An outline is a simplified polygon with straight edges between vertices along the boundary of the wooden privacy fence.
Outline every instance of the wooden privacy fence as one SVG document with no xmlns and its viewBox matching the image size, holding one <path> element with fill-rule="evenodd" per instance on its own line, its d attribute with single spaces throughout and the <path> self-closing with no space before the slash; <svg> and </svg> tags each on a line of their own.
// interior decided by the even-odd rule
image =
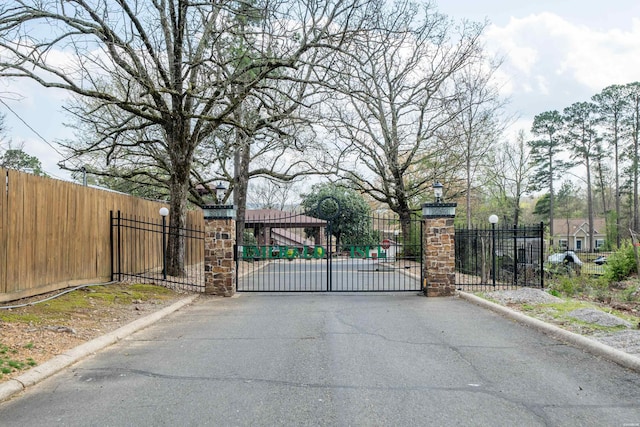
<svg viewBox="0 0 640 427">
<path fill-rule="evenodd" d="M 0 169 L 0 180 L 4 184 L 0 193 L 0 302 L 13 300 L 75 285 L 109 280 L 111 275 L 110 211 L 120 211 L 141 218 L 158 219 L 160 209 L 164 204 L 113 192 L 86 187 L 76 184 L 8 170 Z M 200 210 L 188 212 L 187 223 L 196 226 L 203 226 L 203 216 Z"/>
</svg>

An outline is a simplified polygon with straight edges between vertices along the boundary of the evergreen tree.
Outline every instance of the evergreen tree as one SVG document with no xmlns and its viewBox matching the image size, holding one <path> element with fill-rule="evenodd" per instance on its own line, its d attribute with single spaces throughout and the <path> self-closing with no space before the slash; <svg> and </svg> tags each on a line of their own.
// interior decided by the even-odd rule
<svg viewBox="0 0 640 427">
<path fill-rule="evenodd" d="M 557 110 L 545 112 L 535 116 L 531 131 L 535 136 L 542 139 L 527 141 L 531 149 L 531 158 L 536 167 L 535 167 L 533 183 L 531 190 L 537 190 L 548 189 L 549 201 L 549 224 L 550 236 L 554 235 L 553 225 L 554 213 L 554 179 L 568 169 L 569 165 L 558 158 L 558 154 L 562 151 L 562 141 L 560 137 L 560 133 L 563 125 L 563 119 L 561 115 Z"/>
</svg>

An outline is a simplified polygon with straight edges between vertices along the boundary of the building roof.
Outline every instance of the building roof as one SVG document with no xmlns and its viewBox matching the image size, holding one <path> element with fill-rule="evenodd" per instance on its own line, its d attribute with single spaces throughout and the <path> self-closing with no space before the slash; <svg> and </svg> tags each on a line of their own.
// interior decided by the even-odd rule
<svg viewBox="0 0 640 427">
<path fill-rule="evenodd" d="M 569 219 L 568 222 L 566 218 L 564 219 L 554 219 L 553 224 L 554 235 L 562 237 L 567 235 L 574 236 L 579 233 L 588 234 L 589 228 L 589 224 L 587 219 Z M 594 218 L 594 235 L 606 235 L 606 222 L 604 218 Z"/>
<path fill-rule="evenodd" d="M 280 228 L 292 228 L 319 227 L 326 226 L 326 221 L 298 213 L 281 211 L 272 209 L 260 209 L 258 210 L 247 210 L 245 214 L 245 227 L 250 227 L 255 225 L 259 225 Z"/>
<path fill-rule="evenodd" d="M 272 234 L 276 239 L 280 237 L 296 244 L 303 246 L 314 246 L 314 241 L 298 234 L 292 231 L 285 229 L 275 228 L 271 230 Z"/>
</svg>

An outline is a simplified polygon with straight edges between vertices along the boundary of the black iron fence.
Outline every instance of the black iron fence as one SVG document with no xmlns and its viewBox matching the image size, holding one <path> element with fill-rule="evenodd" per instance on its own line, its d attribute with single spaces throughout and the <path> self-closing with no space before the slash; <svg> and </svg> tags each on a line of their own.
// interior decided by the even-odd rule
<svg viewBox="0 0 640 427">
<path fill-rule="evenodd" d="M 472 290 L 513 289 L 524 286 L 544 288 L 544 263 L 543 224 L 533 226 L 478 228 L 472 229 L 460 228 L 456 229 L 455 240 L 456 288 L 464 290 Z"/>
<path fill-rule="evenodd" d="M 365 292 L 420 291 L 422 282 L 422 229 L 420 219 L 410 220 L 403 224 L 395 217 L 362 216 L 346 221 L 339 217 L 323 219 L 316 212 L 306 213 L 291 213 L 276 211 L 253 211 L 246 217 L 244 235 L 244 244 L 238 248 L 238 270 L 237 291 L 242 292 Z"/>
<path fill-rule="evenodd" d="M 164 217 L 154 219 L 123 215 L 119 210 L 116 214 L 112 211 L 110 215 L 111 237 L 111 280 L 126 282 L 151 283 L 161 285 L 169 288 L 199 292 L 204 292 L 204 240 L 205 232 L 202 227 L 195 226 L 177 229 L 173 227 L 169 227 Z M 184 270 L 180 276 L 167 274 L 166 263 L 166 247 L 168 239 L 172 235 L 185 239 Z"/>
</svg>

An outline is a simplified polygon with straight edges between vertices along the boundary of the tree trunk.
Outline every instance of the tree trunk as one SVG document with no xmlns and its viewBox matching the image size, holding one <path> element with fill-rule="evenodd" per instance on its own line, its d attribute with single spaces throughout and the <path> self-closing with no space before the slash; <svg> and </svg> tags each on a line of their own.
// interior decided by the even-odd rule
<svg viewBox="0 0 640 427">
<path fill-rule="evenodd" d="M 554 189 L 553 182 L 554 178 L 553 169 L 553 162 L 552 164 L 553 156 L 550 149 L 549 160 L 549 180 L 550 178 L 549 185 L 549 225 L 550 241 L 550 245 L 554 245 L 554 224 L 553 226 L 554 218 Z"/>
<path fill-rule="evenodd" d="M 633 227 L 634 231 L 639 231 L 639 208 L 638 189 L 638 185 L 639 173 L 638 168 L 639 164 L 638 159 L 638 140 L 634 135 L 634 140 L 633 179 Z"/>
<path fill-rule="evenodd" d="M 466 209 L 466 218 L 467 228 L 471 230 L 471 221 L 472 223 L 471 216 L 471 169 L 470 148 L 467 153 L 466 166 Z"/>
<path fill-rule="evenodd" d="M 589 237 L 588 235 L 589 242 L 588 247 L 589 251 L 593 251 L 594 247 L 593 243 L 594 243 L 593 235 L 594 233 L 594 213 L 593 204 L 592 187 L 590 165 L 590 161 L 589 156 L 585 156 L 585 163 L 587 171 L 587 193 L 588 221 Z"/>
<path fill-rule="evenodd" d="M 234 171 L 235 176 L 234 189 L 234 203 L 237 209 L 236 220 L 236 244 L 241 247 L 244 243 L 244 234 L 246 219 L 246 213 L 247 195 L 249 179 L 249 170 L 251 158 L 250 153 L 250 149 L 247 136 L 238 131 L 237 141 L 238 143 L 238 149 L 236 147 Z"/>
<path fill-rule="evenodd" d="M 618 124 L 616 120 L 614 131 L 614 145 L 615 167 L 615 200 L 616 222 L 616 248 L 619 248 L 621 243 L 620 236 L 620 199 L 619 176 L 619 165 L 618 128 Z"/>
<path fill-rule="evenodd" d="M 398 197 L 398 213 L 402 232 L 403 242 L 401 242 L 405 245 L 404 254 L 406 256 L 415 256 L 416 254 L 412 253 L 412 249 L 414 248 L 412 240 L 412 231 L 411 211 L 409 207 L 408 201 L 402 197 Z"/>
<path fill-rule="evenodd" d="M 184 257 L 185 255 L 185 239 L 184 230 L 186 226 L 186 211 L 188 192 L 190 164 L 174 165 L 174 170 L 171 176 L 170 183 L 170 212 L 167 251 L 167 275 L 180 277 L 185 275 Z"/>
</svg>

